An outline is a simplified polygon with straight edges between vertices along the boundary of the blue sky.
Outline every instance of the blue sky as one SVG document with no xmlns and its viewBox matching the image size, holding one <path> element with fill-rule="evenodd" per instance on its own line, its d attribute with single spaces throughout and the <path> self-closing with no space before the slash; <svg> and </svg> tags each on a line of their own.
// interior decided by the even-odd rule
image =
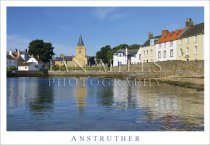
<svg viewBox="0 0 210 145">
<path fill-rule="evenodd" d="M 22 50 L 28 48 L 28 44 L 31 40 L 38 39 L 42 39 L 47 42 L 51 42 L 55 48 L 54 51 L 58 57 L 62 53 L 66 55 L 75 55 L 75 50 L 80 34 L 82 35 L 87 51 L 87 55 L 94 55 L 102 47 L 106 45 L 110 45 L 113 47 L 123 43 L 132 44 L 143 44 L 146 40 L 149 32 L 153 32 L 154 35 L 160 35 L 163 28 L 166 28 L 170 31 L 184 27 L 185 18 L 192 18 L 195 23 L 199 23 L 204 22 L 204 11 L 203 7 L 9 7 L 7 10 L 7 49 L 13 49 L 17 48 Z"/>
</svg>

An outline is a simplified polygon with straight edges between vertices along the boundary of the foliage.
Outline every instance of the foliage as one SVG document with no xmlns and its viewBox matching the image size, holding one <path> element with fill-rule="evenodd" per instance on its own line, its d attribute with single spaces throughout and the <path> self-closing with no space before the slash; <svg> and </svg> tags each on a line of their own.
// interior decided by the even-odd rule
<svg viewBox="0 0 210 145">
<path fill-rule="evenodd" d="M 66 71 L 66 67 L 64 66 L 60 66 L 60 71 Z"/>
<path fill-rule="evenodd" d="M 59 65 L 54 65 L 53 67 L 52 65 L 52 70 L 57 71 L 60 69 Z"/>
<path fill-rule="evenodd" d="M 130 45 L 129 48 L 130 49 L 139 49 L 140 47 L 140 45 L 138 44 L 132 44 L 134 45 Z"/>
<path fill-rule="evenodd" d="M 97 61 L 99 64 L 100 60 L 99 62 L 100 58 L 103 62 L 103 63 L 108 64 L 109 63 L 108 52 L 111 51 L 111 47 L 108 45 L 104 46 L 106 47 L 102 47 L 100 51 L 97 51 L 96 56 Z"/>
<path fill-rule="evenodd" d="M 15 66 L 11 66 L 6 69 L 10 71 L 13 70 L 17 70 L 17 67 Z"/>
<path fill-rule="evenodd" d="M 54 54 L 53 50 L 54 48 L 51 43 L 47 42 L 45 42 L 42 40 L 36 39 L 38 40 L 34 40 L 29 43 L 29 50 L 28 52 L 29 54 L 35 56 L 33 57 L 38 57 L 38 55 L 40 59 L 44 62 L 49 62 L 52 57 Z"/>
<path fill-rule="evenodd" d="M 110 45 L 107 45 L 101 48 L 100 51 L 97 52 L 96 55 L 97 62 L 99 63 L 99 59 L 100 59 L 104 62 L 102 63 L 108 64 L 109 67 L 112 62 L 114 53 L 121 49 L 126 49 L 124 48 L 133 49 L 139 49 L 140 47 L 140 45 L 139 44 L 135 44 L 128 46 L 130 45 L 125 44 L 121 44 L 117 46 L 116 46 L 113 48 L 112 49 Z"/>
</svg>

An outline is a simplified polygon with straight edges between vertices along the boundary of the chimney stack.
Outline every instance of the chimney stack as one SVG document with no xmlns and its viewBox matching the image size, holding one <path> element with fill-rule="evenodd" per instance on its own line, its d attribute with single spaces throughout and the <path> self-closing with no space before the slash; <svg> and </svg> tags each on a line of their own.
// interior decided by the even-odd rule
<svg viewBox="0 0 210 145">
<path fill-rule="evenodd" d="M 148 34 L 148 39 L 152 39 L 153 38 L 153 34 L 154 33 L 150 32 Z"/>
<path fill-rule="evenodd" d="M 186 22 L 185 23 L 185 27 L 187 28 L 194 25 L 193 24 L 192 18 L 187 18 Z"/>
<path fill-rule="evenodd" d="M 9 55 L 12 56 L 12 52 L 13 51 L 9 50 Z"/>
<path fill-rule="evenodd" d="M 162 35 L 165 36 L 167 36 L 169 32 L 165 27 L 162 31 Z"/>
</svg>

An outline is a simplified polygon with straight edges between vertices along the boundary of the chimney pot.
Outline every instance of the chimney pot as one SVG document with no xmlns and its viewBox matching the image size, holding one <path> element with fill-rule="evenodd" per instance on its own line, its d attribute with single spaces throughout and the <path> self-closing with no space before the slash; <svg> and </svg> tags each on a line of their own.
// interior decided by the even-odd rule
<svg viewBox="0 0 210 145">
<path fill-rule="evenodd" d="M 186 28 L 192 26 L 193 24 L 192 18 L 187 18 L 186 23 L 185 21 L 185 26 Z"/>
<path fill-rule="evenodd" d="M 148 34 L 148 39 L 152 39 L 153 38 L 153 34 L 154 33 L 150 32 Z"/>
<path fill-rule="evenodd" d="M 165 36 L 167 36 L 169 32 L 165 27 L 162 31 L 162 35 Z"/>
</svg>

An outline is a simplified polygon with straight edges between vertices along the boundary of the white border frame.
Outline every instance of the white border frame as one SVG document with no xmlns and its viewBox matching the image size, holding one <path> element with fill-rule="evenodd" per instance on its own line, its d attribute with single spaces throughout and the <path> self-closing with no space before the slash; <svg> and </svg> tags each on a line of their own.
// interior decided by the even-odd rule
<svg viewBox="0 0 210 145">
<path fill-rule="evenodd" d="M 209 144 L 209 47 L 209 7 L 209 1 L 203 1 L 199 0 L 195 1 L 160 1 L 154 0 L 156 1 L 2 1 L 1 4 L 1 54 L 1 119 L 1 144 L 52 144 L 50 145 L 57 144 L 113 144 L 192 144 Z M 205 8 L 204 12 L 205 24 L 205 38 L 204 45 L 205 51 L 204 55 L 205 63 L 205 96 L 204 100 L 205 108 L 205 115 L 204 120 L 205 124 L 204 129 L 206 131 L 188 132 L 184 131 L 172 132 L 162 131 L 164 132 L 156 131 L 139 131 L 119 132 L 115 131 L 107 132 L 95 132 L 91 131 L 87 132 L 81 132 L 77 131 L 69 132 L 30 132 L 18 132 L 6 131 L 6 67 L 6 35 L 7 37 L 6 28 L 6 8 L 9 6 L 56 6 L 54 7 L 63 6 L 90 6 L 94 7 L 99 6 L 132 6 L 147 6 L 151 7 L 164 6 L 181 6 L 201 6 Z M 122 136 L 123 135 L 128 136 L 130 135 L 135 136 L 140 136 L 140 142 L 97 142 L 93 141 L 87 142 L 70 142 L 72 135 L 77 136 L 105 136 L 110 135 L 114 136 L 118 135 Z"/>
</svg>

